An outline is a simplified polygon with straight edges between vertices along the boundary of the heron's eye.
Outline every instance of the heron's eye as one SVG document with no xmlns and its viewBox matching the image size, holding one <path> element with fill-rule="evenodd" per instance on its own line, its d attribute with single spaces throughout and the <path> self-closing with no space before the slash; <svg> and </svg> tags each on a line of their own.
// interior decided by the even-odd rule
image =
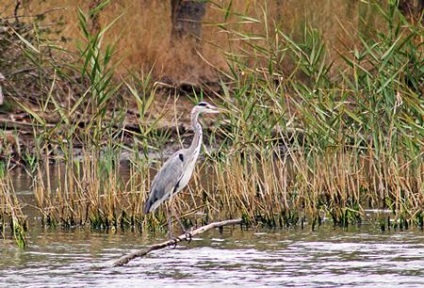
<svg viewBox="0 0 424 288">
<path fill-rule="evenodd" d="M 208 104 L 205 102 L 200 102 L 200 104 L 199 102 L 197 106 L 206 107 Z"/>
</svg>

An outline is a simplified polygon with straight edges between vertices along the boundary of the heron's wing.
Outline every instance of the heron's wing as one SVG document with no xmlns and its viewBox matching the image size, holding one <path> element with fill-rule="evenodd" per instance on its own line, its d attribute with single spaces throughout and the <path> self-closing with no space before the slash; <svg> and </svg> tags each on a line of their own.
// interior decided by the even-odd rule
<svg viewBox="0 0 424 288">
<path fill-rule="evenodd" d="M 179 151 L 172 155 L 164 164 L 158 172 L 154 179 L 152 184 L 152 188 L 156 188 L 159 190 L 163 190 L 164 194 L 173 193 L 177 188 L 178 183 L 182 177 L 184 172 L 184 166 L 179 155 L 183 154 Z"/>
<path fill-rule="evenodd" d="M 183 155 L 185 151 L 181 150 L 171 156 L 163 165 L 154 178 L 151 187 L 149 198 L 147 202 L 149 207 L 153 210 L 169 197 L 173 193 L 177 191 L 179 183 L 184 173 L 184 167 L 182 159 L 185 159 L 180 155 Z"/>
</svg>

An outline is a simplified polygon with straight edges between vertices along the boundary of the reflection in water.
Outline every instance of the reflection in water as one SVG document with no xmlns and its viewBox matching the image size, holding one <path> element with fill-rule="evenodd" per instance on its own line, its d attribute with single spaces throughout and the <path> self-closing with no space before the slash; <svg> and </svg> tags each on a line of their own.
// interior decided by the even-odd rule
<svg viewBox="0 0 424 288">
<path fill-rule="evenodd" d="M 111 264 L 123 254 L 161 240 L 167 235 L 160 235 L 148 237 L 135 233 L 112 234 L 91 232 L 83 229 L 69 232 L 41 230 L 32 232 L 30 244 L 27 250 L 21 251 L 12 244 L 5 241 L 1 247 L 0 278 L 0 286 L 17 287 L 165 287 L 230 287 L 234 286 L 257 287 L 263 286 L 278 287 L 424 287 L 424 235 L 419 231 L 414 231 L 382 234 L 366 228 L 346 231 L 327 227 L 320 227 L 316 233 L 303 230 L 260 231 L 242 231 L 238 228 L 233 229 L 225 228 L 223 235 L 215 231 L 194 239 L 190 244 L 184 243 L 176 248 L 153 252 L 145 258 L 134 260 L 126 266 L 113 268 Z"/>
</svg>

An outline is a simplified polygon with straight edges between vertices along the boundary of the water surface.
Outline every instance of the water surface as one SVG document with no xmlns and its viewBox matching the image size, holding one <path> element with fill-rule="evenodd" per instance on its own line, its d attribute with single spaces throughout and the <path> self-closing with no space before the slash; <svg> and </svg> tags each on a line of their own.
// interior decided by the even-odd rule
<svg viewBox="0 0 424 288">
<path fill-rule="evenodd" d="M 153 252 L 146 257 L 133 260 L 123 267 L 112 267 L 112 263 L 124 254 L 165 239 L 166 235 L 144 235 L 128 231 L 123 233 L 100 233 L 83 229 L 76 229 L 72 231 L 31 229 L 29 246 L 24 251 L 17 248 L 11 240 L 4 240 L 1 246 L 0 279 L 0 286 L 5 287 L 192 287 L 375 287 L 424 287 L 424 236 L 420 230 L 378 232 L 375 227 L 365 226 L 344 230 L 327 225 L 314 232 L 300 229 L 276 230 L 257 230 L 241 231 L 239 227 L 226 227 L 221 235 L 217 230 L 203 234 L 189 243 L 185 242 L 176 247 Z"/>
</svg>

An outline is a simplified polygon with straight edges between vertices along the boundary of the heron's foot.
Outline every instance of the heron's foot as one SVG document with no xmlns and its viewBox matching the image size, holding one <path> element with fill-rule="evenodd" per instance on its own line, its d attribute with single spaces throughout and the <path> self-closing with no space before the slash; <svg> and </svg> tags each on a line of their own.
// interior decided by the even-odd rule
<svg viewBox="0 0 424 288">
<path fill-rule="evenodd" d="M 176 248 L 178 243 L 180 240 L 178 237 L 176 238 L 174 238 L 170 240 L 170 241 L 174 242 L 169 246 L 173 245 L 173 247 L 171 248 L 175 249 Z"/>
<path fill-rule="evenodd" d="M 187 237 L 185 239 L 187 240 L 188 244 L 192 241 L 192 235 L 191 231 L 189 231 L 185 233 L 185 237 Z"/>
<path fill-rule="evenodd" d="M 193 227 L 192 227 L 188 229 L 185 229 L 183 230 L 185 235 L 185 239 L 189 244 L 192 241 L 193 235 L 192 236 Z"/>
</svg>

